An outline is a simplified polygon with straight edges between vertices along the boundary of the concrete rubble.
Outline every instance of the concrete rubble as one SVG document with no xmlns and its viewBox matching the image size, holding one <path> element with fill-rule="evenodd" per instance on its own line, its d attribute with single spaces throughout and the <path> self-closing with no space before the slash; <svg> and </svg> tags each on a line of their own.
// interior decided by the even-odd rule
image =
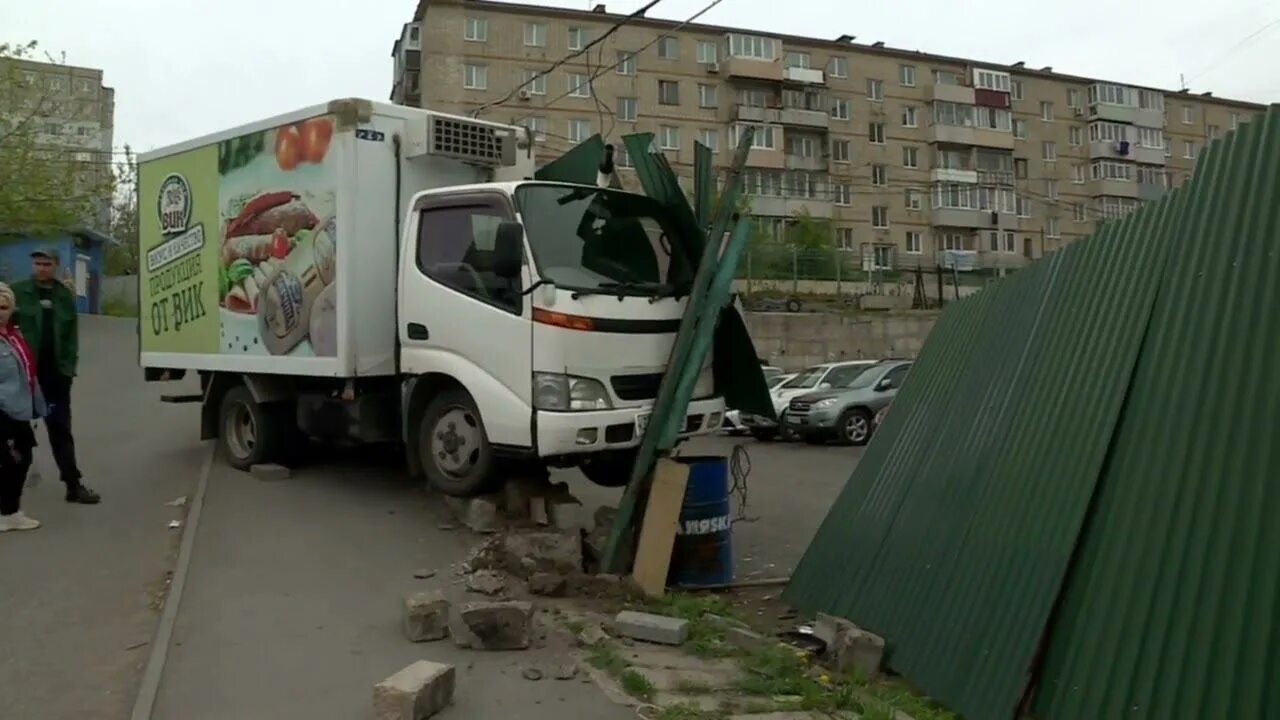
<svg viewBox="0 0 1280 720">
<path fill-rule="evenodd" d="M 507 581 L 503 573 L 493 570 L 478 570 L 467 577 L 466 586 L 469 591 L 492 596 L 501 594 L 507 588 Z"/>
<path fill-rule="evenodd" d="M 445 501 L 456 518 L 467 527 L 474 532 L 486 534 L 498 532 L 504 527 L 500 513 L 501 496 L 493 495 L 485 495 L 471 498 L 459 498 L 445 495 Z"/>
<path fill-rule="evenodd" d="M 257 479 L 261 481 L 274 481 L 285 480 L 291 478 L 292 473 L 291 469 L 285 466 L 277 464 L 255 464 L 250 467 L 250 474 Z"/>
<path fill-rule="evenodd" d="M 527 582 L 530 594 L 551 597 L 558 597 L 565 593 L 568 583 L 567 578 L 561 574 L 540 572 L 532 575 Z"/>
<path fill-rule="evenodd" d="M 377 720 L 426 720 L 445 708 L 453 701 L 457 673 L 452 665 L 419 660 L 373 686 L 374 713 Z"/>
<path fill-rule="evenodd" d="M 527 601 L 483 601 L 464 603 L 454 606 L 449 618 L 449 629 L 458 647 L 482 650 L 526 650 L 531 644 L 533 618 L 533 604 Z"/>
<path fill-rule="evenodd" d="M 855 669 L 866 678 L 873 678 L 880 672 L 884 651 L 884 640 L 880 637 L 862 629 L 846 619 L 819 613 L 814 624 L 814 635 L 826 644 L 825 659 L 836 672 L 844 673 Z"/>
<path fill-rule="evenodd" d="M 625 610 L 618 613 L 613 622 L 614 631 L 621 636 L 649 642 L 671 645 L 679 645 L 687 640 L 689 631 L 689 622 L 683 619 L 660 615 Z"/>
<path fill-rule="evenodd" d="M 449 632 L 448 623 L 450 604 L 441 591 L 426 591 L 405 594 L 402 600 L 402 626 L 406 638 L 412 642 L 424 642 L 445 639 Z"/>
<path fill-rule="evenodd" d="M 582 543 L 579 534 L 546 530 L 527 532 L 512 532 L 493 537 L 473 550 L 467 561 L 467 566 L 471 571 L 486 570 L 502 570 L 522 578 L 528 578 L 537 573 L 555 573 L 568 576 L 582 573 Z"/>
</svg>

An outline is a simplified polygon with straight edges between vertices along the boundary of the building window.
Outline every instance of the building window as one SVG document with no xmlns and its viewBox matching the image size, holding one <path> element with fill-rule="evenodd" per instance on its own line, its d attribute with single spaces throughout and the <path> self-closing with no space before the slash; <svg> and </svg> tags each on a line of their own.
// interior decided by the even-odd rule
<svg viewBox="0 0 1280 720">
<path fill-rule="evenodd" d="M 638 115 L 638 102 L 636 98 L 618 97 L 618 119 L 622 121 L 635 122 Z"/>
<path fill-rule="evenodd" d="M 1023 83 L 1019 80 L 1011 80 L 1011 98 L 1014 100 L 1023 100 Z"/>
<path fill-rule="evenodd" d="M 616 68 L 618 75 L 633 76 L 636 74 L 636 61 L 633 53 L 626 51 L 618 51 L 616 54 L 617 61 Z"/>
<path fill-rule="evenodd" d="M 810 68 L 811 60 L 809 53 L 801 52 L 789 52 L 784 54 L 784 65 L 789 68 L 799 68 L 806 69 Z"/>
<path fill-rule="evenodd" d="M 889 228 L 889 215 L 887 206 L 873 206 L 871 209 L 871 220 L 873 228 L 881 229 Z"/>
<path fill-rule="evenodd" d="M 1009 92 L 1011 79 L 1008 73 L 994 71 L 981 69 L 976 69 L 974 73 L 974 84 L 975 88 L 984 89 L 1002 92 Z"/>
<path fill-rule="evenodd" d="M 836 205 L 844 206 L 848 206 L 852 204 L 852 189 L 850 185 L 846 183 L 835 183 L 833 186 L 833 200 Z"/>
<path fill-rule="evenodd" d="M 735 57 L 747 58 L 773 61 L 776 57 L 776 41 L 771 38 L 752 35 L 738 34 L 731 34 L 729 44 L 730 54 Z"/>
<path fill-rule="evenodd" d="M 905 146 L 902 148 L 903 152 L 903 166 L 906 168 L 919 168 L 918 153 L 918 148 L 911 146 Z"/>
<path fill-rule="evenodd" d="M 914 231 L 907 231 L 905 237 L 905 252 L 908 254 L 922 254 L 922 233 Z"/>
<path fill-rule="evenodd" d="M 532 133 L 536 140 L 542 141 L 545 140 L 547 131 L 547 121 L 545 117 L 537 116 L 525 118 L 521 123 Z"/>
<path fill-rule="evenodd" d="M 1071 126 L 1069 129 L 1069 145 L 1074 146 L 1080 146 L 1083 142 L 1083 132 L 1081 127 L 1077 126 Z"/>
<path fill-rule="evenodd" d="M 910 210 L 922 210 L 922 195 L 920 191 L 915 189 L 907 189 L 904 193 L 904 206 Z"/>
<path fill-rule="evenodd" d="M 1124 142 L 1130 139 L 1129 131 L 1132 126 L 1117 123 L 1105 122 L 1095 122 L 1089 124 L 1089 136 L 1091 142 Z"/>
<path fill-rule="evenodd" d="M 476 18 L 466 18 L 464 26 L 464 40 L 472 42 L 487 42 L 488 20 Z"/>
<path fill-rule="evenodd" d="M 875 244 L 871 246 L 871 257 L 873 268 L 879 270 L 888 270 L 893 268 L 893 246 L 884 244 Z"/>
<path fill-rule="evenodd" d="M 972 127 L 974 122 L 974 106 L 941 101 L 934 101 L 933 106 L 934 120 L 936 124 L 960 127 Z"/>
<path fill-rule="evenodd" d="M 910 128 L 914 128 L 918 127 L 918 109 L 914 106 L 906 106 L 903 108 L 902 121 L 903 127 Z"/>
<path fill-rule="evenodd" d="M 1219 127 L 1215 125 L 1208 125 L 1207 128 L 1207 136 L 1209 140 L 1216 140 L 1219 136 Z"/>
<path fill-rule="evenodd" d="M 843 163 L 847 163 L 851 161 L 851 145 L 849 140 L 833 140 L 831 143 L 831 152 L 833 161 Z"/>
<path fill-rule="evenodd" d="M 974 126 L 983 129 L 999 130 L 1007 132 L 1011 130 L 1012 114 L 1009 110 L 980 106 L 974 108 Z"/>
<path fill-rule="evenodd" d="M 1193 107 L 1189 106 L 1183 106 L 1182 111 L 1182 124 L 1193 124 L 1195 121 L 1195 112 Z"/>
<path fill-rule="evenodd" d="M 1042 159 L 1047 162 L 1052 162 L 1057 160 L 1056 143 L 1051 141 L 1042 142 Z"/>
<path fill-rule="evenodd" d="M 547 75 L 535 70 L 524 70 L 524 77 L 525 83 L 524 88 L 530 95 L 546 95 L 546 83 Z"/>
<path fill-rule="evenodd" d="M 1004 234 L 1004 253 L 1012 254 L 1016 252 L 1016 241 L 1015 234 L 1011 231 L 1006 231 Z"/>
<path fill-rule="evenodd" d="M 938 85 L 945 85 L 958 86 L 963 85 L 962 76 L 955 72 L 947 70 L 933 70 L 934 83 Z"/>
<path fill-rule="evenodd" d="M 718 87 L 714 85 L 704 84 L 698 84 L 699 107 L 704 108 L 718 108 Z"/>
<path fill-rule="evenodd" d="M 1049 200 L 1057 200 L 1059 197 L 1058 185 L 1056 180 L 1048 179 L 1044 180 L 1045 186 L 1045 193 Z"/>
<path fill-rule="evenodd" d="M 1012 130 L 1013 134 L 1016 139 L 1026 139 L 1027 135 L 1027 130 L 1026 121 L 1017 119 L 1012 121 Z"/>
<path fill-rule="evenodd" d="M 464 64 L 464 88 L 471 90 L 487 90 L 487 66 L 481 65 Z"/>
<path fill-rule="evenodd" d="M 944 250 L 965 250 L 965 236 L 960 233 L 944 233 L 941 235 L 942 241 L 941 243 Z"/>
<path fill-rule="evenodd" d="M 831 77 L 838 78 L 847 78 L 849 73 L 848 70 L 848 58 L 841 56 L 834 56 L 830 58 L 828 65 L 828 73 Z"/>
<path fill-rule="evenodd" d="M 832 118 L 842 120 L 849 120 L 851 116 L 849 103 L 847 99 L 835 98 L 832 103 L 831 114 Z"/>
<path fill-rule="evenodd" d="M 900 65 L 899 71 L 900 85 L 907 87 L 914 87 L 916 84 L 916 68 L 912 65 Z"/>
<path fill-rule="evenodd" d="M 1087 221 L 1086 209 L 1084 205 L 1080 203 L 1074 203 L 1071 205 L 1073 216 L 1073 221 L 1077 223 L 1082 223 Z"/>
<path fill-rule="evenodd" d="M 634 165 L 625 147 L 621 146 L 615 147 L 616 166 L 620 168 L 633 168 Z"/>
<path fill-rule="evenodd" d="M 1104 160 L 1099 160 L 1091 163 L 1091 179 L 1096 180 L 1108 180 L 1133 181 L 1134 166 L 1129 163 Z"/>
<path fill-rule="evenodd" d="M 658 89 L 659 103 L 665 105 L 679 105 L 679 85 L 678 81 L 658 80 Z"/>
<path fill-rule="evenodd" d="M 1140 109 L 1164 112 L 1165 106 L 1163 92 L 1148 90 L 1141 90 L 1138 94 L 1138 105 Z"/>
<path fill-rule="evenodd" d="M 804 158 L 811 158 L 815 156 L 815 148 L 816 142 L 814 138 L 806 136 L 789 135 L 785 137 L 785 142 L 787 154 L 797 157 Z"/>
<path fill-rule="evenodd" d="M 1045 101 L 1040 103 L 1042 120 L 1047 121 L 1054 121 L 1054 110 L 1053 103 Z"/>
<path fill-rule="evenodd" d="M 591 97 L 591 77 L 585 74 L 573 73 L 568 73 L 568 87 L 569 97 L 582 98 L 587 98 Z"/>
<path fill-rule="evenodd" d="M 1194 141 L 1184 141 L 1184 152 L 1183 157 L 1189 159 L 1194 159 L 1197 153 L 1196 144 Z"/>
<path fill-rule="evenodd" d="M 1028 175 L 1028 164 L 1026 158 L 1015 158 L 1014 165 L 1015 178 L 1020 179 L 1026 179 Z"/>
<path fill-rule="evenodd" d="M 868 127 L 868 141 L 874 144 L 885 144 L 885 127 L 883 123 L 870 123 Z"/>
<path fill-rule="evenodd" d="M 680 150 L 680 145 L 679 128 L 672 126 L 661 126 L 659 130 L 659 140 L 660 148 L 666 150 Z"/>
<path fill-rule="evenodd" d="M 713 153 L 719 152 L 719 131 L 715 129 L 700 129 L 698 141 L 709 149 Z"/>
<path fill-rule="evenodd" d="M 1030 200 L 1022 195 L 1018 195 L 1015 199 L 1016 211 L 1017 216 L 1023 218 L 1029 218 L 1032 216 Z"/>
<path fill-rule="evenodd" d="M 887 175 L 887 168 L 885 165 L 877 164 L 872 166 L 872 186 L 887 186 L 888 182 Z"/>
<path fill-rule="evenodd" d="M 1108 196 L 1103 196 L 1096 199 L 1096 216 L 1105 219 L 1118 219 L 1131 212 L 1137 207 L 1137 201 L 1132 198 L 1128 198 Z"/>
<path fill-rule="evenodd" d="M 1081 107 L 1079 90 L 1074 88 L 1068 88 L 1066 92 L 1066 103 L 1068 107 L 1073 109 Z"/>
<path fill-rule="evenodd" d="M 1091 103 L 1095 103 L 1133 107 L 1133 93 L 1131 89 L 1120 85 L 1100 83 L 1089 86 L 1089 99 Z"/>
<path fill-rule="evenodd" d="M 540 23 L 524 23 L 524 45 L 528 47 L 545 47 L 546 41 L 547 25 Z"/>
<path fill-rule="evenodd" d="M 759 149 L 772 150 L 776 148 L 775 135 L 776 126 L 745 123 L 737 123 L 732 126 L 730 132 L 730 144 L 736 148 L 739 144 L 740 133 L 747 127 L 752 127 L 755 131 L 752 138 L 752 149 Z"/>
<path fill-rule="evenodd" d="M 718 62 L 718 48 L 715 42 L 701 40 L 697 42 L 696 51 L 696 58 L 698 63 L 703 64 L 712 64 Z"/>
<path fill-rule="evenodd" d="M 881 80 L 868 78 L 867 83 L 867 89 L 868 99 L 874 101 L 882 101 L 884 97 L 883 92 L 883 84 Z"/>
<path fill-rule="evenodd" d="M 577 51 L 582 49 L 585 43 L 585 29 L 577 27 L 569 27 L 567 33 L 567 49 L 570 51 Z"/>
<path fill-rule="evenodd" d="M 1232 112 L 1230 115 L 1230 127 L 1233 131 L 1238 129 L 1239 125 L 1240 117 L 1238 113 Z"/>
<path fill-rule="evenodd" d="M 1060 237 L 1058 223 L 1058 219 L 1054 217 L 1047 218 L 1046 236 L 1050 238 L 1056 238 Z"/>
<path fill-rule="evenodd" d="M 659 58 L 675 60 L 679 58 L 679 42 L 678 38 L 671 36 L 662 36 L 657 43 L 657 53 Z"/>
<path fill-rule="evenodd" d="M 988 246 L 990 252 L 999 252 L 1000 248 L 1000 235 L 999 231 L 989 231 L 988 234 L 989 241 Z"/>
<path fill-rule="evenodd" d="M 1168 173 L 1161 167 L 1157 166 L 1139 165 L 1137 169 L 1138 183 L 1146 185 L 1150 185 L 1162 188 L 1168 188 Z"/>
<path fill-rule="evenodd" d="M 855 249 L 854 236 L 853 229 L 845 227 L 837 228 L 836 237 L 837 248 L 844 251 L 851 251 Z"/>
<path fill-rule="evenodd" d="M 1086 167 L 1082 164 L 1073 165 L 1073 177 L 1072 182 L 1075 184 L 1084 184 L 1086 181 Z"/>
<path fill-rule="evenodd" d="M 591 126 L 589 120 L 577 119 L 571 119 L 569 122 L 568 139 L 575 143 L 584 141 L 591 136 Z"/>
</svg>

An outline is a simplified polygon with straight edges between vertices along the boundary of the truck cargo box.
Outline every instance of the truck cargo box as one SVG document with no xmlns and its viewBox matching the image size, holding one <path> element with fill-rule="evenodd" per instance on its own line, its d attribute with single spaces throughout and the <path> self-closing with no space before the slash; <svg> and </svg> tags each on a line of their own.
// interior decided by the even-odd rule
<svg viewBox="0 0 1280 720">
<path fill-rule="evenodd" d="M 400 225 L 412 194 L 426 189 L 529 177 L 533 168 L 527 134 L 509 126 L 363 100 L 336 100 L 147 153 L 139 157 L 140 258 L 140 346 L 142 367 L 336 377 L 393 375 L 397 370 L 396 286 Z"/>
</svg>

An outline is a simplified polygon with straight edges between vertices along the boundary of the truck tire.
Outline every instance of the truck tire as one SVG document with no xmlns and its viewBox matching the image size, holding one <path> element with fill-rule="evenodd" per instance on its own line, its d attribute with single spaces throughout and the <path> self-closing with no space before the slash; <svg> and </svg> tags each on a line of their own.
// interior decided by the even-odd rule
<svg viewBox="0 0 1280 720">
<path fill-rule="evenodd" d="M 580 469 L 589 481 L 597 485 L 610 488 L 622 487 L 627 486 L 638 450 L 608 451 L 595 454 L 580 465 Z"/>
<path fill-rule="evenodd" d="M 417 453 L 429 486 L 449 496 L 468 497 L 483 493 L 491 488 L 497 480 L 492 472 L 493 456 L 479 411 L 470 395 L 462 389 L 447 389 L 434 396 L 427 405 L 417 433 Z"/>
<path fill-rule="evenodd" d="M 286 447 L 289 434 L 289 418 L 277 407 L 257 403 L 246 386 L 239 384 L 227 390 L 220 403 L 218 419 L 219 443 L 229 465 L 240 470 L 247 470 L 253 465 L 273 462 L 280 458 Z"/>
</svg>

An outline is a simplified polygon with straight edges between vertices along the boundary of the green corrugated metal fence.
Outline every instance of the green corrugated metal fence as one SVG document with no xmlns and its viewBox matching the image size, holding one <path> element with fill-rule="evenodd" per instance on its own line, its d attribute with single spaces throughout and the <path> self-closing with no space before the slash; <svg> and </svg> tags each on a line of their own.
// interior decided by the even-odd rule
<svg viewBox="0 0 1280 720">
<path fill-rule="evenodd" d="M 888 639 L 887 663 L 930 695 L 973 720 L 1013 717 L 1029 689 L 1041 654 L 1049 656 L 1036 713 L 1057 718 L 1220 717 L 1213 710 L 1234 707 L 1260 718 L 1262 677 L 1280 685 L 1274 635 L 1280 633 L 1280 534 L 1245 533 L 1262 507 L 1280 510 L 1280 456 L 1248 441 L 1280 435 L 1280 395 L 1266 360 L 1280 356 L 1280 291 L 1280 188 L 1276 183 L 1277 110 L 1265 122 L 1212 147 L 1193 183 L 946 311 L 891 411 L 795 572 L 786 596 L 801 608 L 845 616 Z M 1249 642 L 1224 642 L 1192 622 L 1196 612 L 1220 619 L 1228 635 L 1247 616 L 1271 643 L 1248 655 Z M 1246 657 L 1259 663 L 1254 673 L 1236 673 L 1248 699 L 1230 699 L 1206 686 L 1210 678 L 1229 687 L 1230 668 Z M 1260 598 L 1214 603 L 1224 578 L 1238 591 L 1248 570 L 1261 577 Z M 1183 658 L 1197 639 L 1220 665 Z M 1164 580 L 1159 593 L 1136 579 Z M 1124 669 L 1117 678 L 1098 652 Z M 1145 509 L 1160 504 L 1169 511 L 1154 517 Z M 1260 396 L 1240 396 L 1252 382 Z M 1153 679 L 1155 670 L 1180 677 Z"/>
</svg>

